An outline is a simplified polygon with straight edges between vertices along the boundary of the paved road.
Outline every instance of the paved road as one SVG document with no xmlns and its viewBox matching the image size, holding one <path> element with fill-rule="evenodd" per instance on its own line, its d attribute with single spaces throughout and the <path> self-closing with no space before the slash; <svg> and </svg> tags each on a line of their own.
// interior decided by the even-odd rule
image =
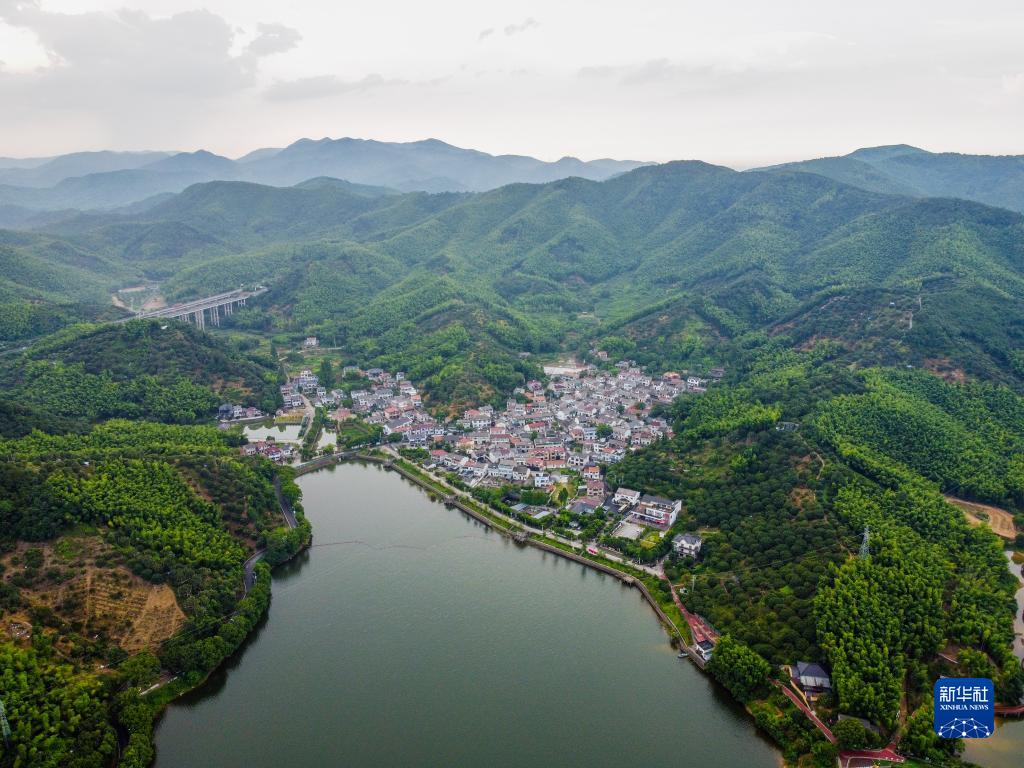
<svg viewBox="0 0 1024 768">
<path fill-rule="evenodd" d="M 895 750 L 895 742 L 884 748 L 871 750 L 842 750 L 839 754 L 839 763 L 842 768 L 865 768 L 872 765 L 877 761 L 886 761 L 899 764 L 905 762 L 905 758 L 898 754 Z M 811 709 L 787 686 L 777 681 L 772 682 L 792 701 L 831 743 L 836 744 L 837 740 L 829 727 L 823 723 Z"/>
<path fill-rule="evenodd" d="M 891 745 L 883 749 L 869 750 L 844 750 L 839 752 L 839 763 L 842 768 L 868 768 L 874 765 L 879 761 L 885 761 L 900 764 L 905 762 L 905 758 L 896 753 Z"/>
<path fill-rule="evenodd" d="M 244 590 L 243 597 L 247 595 L 252 587 L 255 583 L 255 574 L 254 570 L 257 562 L 262 559 L 265 553 L 265 549 L 259 549 L 244 562 L 244 571 L 243 580 Z"/>
<path fill-rule="evenodd" d="M 529 532 L 558 542 L 574 548 L 581 548 L 581 542 L 552 533 L 543 529 L 534 527 L 519 520 L 511 518 L 488 506 L 488 512 Z M 602 556 L 613 562 L 643 571 L 658 578 L 663 578 L 663 573 L 660 569 L 635 563 L 603 547 L 599 547 Z M 435 482 L 455 495 L 479 503 L 471 493 L 451 487 L 445 479 L 439 477 L 431 471 L 421 467 L 419 468 Z M 400 455 L 392 446 L 386 446 L 383 450 L 395 460 L 401 459 Z"/>
<path fill-rule="evenodd" d="M 275 492 L 280 510 L 288 526 L 293 529 L 297 527 L 297 520 L 291 506 L 285 498 L 281 489 L 279 478 L 275 476 L 274 483 Z"/>
<path fill-rule="evenodd" d="M 260 549 L 252 554 L 244 563 L 243 585 L 244 589 L 243 597 L 248 594 L 255 582 L 255 565 L 265 556 L 265 549 Z M 274 487 L 280 510 L 288 526 L 294 529 L 298 524 L 293 510 L 282 494 L 279 478 L 275 477 L 274 482 Z"/>
<path fill-rule="evenodd" d="M 829 727 L 817 717 L 815 713 L 787 686 L 777 681 L 772 681 L 792 702 L 796 707 L 802 711 L 805 715 L 832 744 L 836 744 L 837 740 Z"/>
</svg>

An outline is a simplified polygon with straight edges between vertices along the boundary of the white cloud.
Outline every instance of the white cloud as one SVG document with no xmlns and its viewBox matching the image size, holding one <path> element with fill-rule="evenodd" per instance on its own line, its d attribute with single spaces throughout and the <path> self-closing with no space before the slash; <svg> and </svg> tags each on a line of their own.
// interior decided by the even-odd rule
<svg viewBox="0 0 1024 768">
<path fill-rule="evenodd" d="M 1024 93 L 1024 72 L 1019 73 L 1003 75 L 1000 80 L 1002 90 L 1007 94 L 1014 95 Z"/>
<path fill-rule="evenodd" d="M 504 27 L 504 34 L 507 36 L 511 36 L 516 35 L 540 26 L 540 23 L 535 19 L 530 17 L 518 24 L 510 24 Z"/>
<path fill-rule="evenodd" d="M 252 40 L 246 47 L 247 51 L 257 56 L 265 56 L 288 51 L 296 47 L 301 39 L 301 34 L 296 30 L 281 24 L 258 24 L 258 36 Z"/>
<path fill-rule="evenodd" d="M 385 78 L 378 74 L 371 74 L 357 80 L 344 80 L 333 75 L 316 76 L 277 82 L 268 87 L 264 92 L 264 96 L 271 101 L 287 101 L 323 98 L 384 87 L 410 84 L 407 80 Z"/>
<path fill-rule="evenodd" d="M 339 23 L 336 6 L 314 0 L 0 0 L 0 155 L 40 155 L 86 148 L 205 148 L 232 156 L 260 146 L 278 146 L 303 136 L 348 134 L 390 140 L 413 140 L 429 135 L 489 151 L 533 154 L 544 158 L 614 156 L 657 160 L 690 157 L 739 166 L 842 152 L 873 143 L 905 142 L 931 149 L 1002 153 L 1024 153 L 1024 87 L 1020 40 L 1024 38 L 1024 5 L 1017 0 L 930 0 L 925 14 L 919 3 L 861 0 L 854 15 L 831 4 L 802 0 L 667 3 L 663 0 L 566 0 L 544 4 L 531 0 L 495 5 L 463 0 L 401 0 L 365 5 Z"/>
<path fill-rule="evenodd" d="M 58 105 L 89 104 L 101 109 L 136 105 L 165 97 L 191 99 L 218 97 L 253 86 L 260 56 L 290 47 L 287 27 L 267 26 L 245 51 L 237 56 L 230 53 L 235 32 L 223 18 L 207 11 L 185 11 L 161 19 L 133 9 L 79 14 L 48 13 L 36 3 L 5 0 L 0 3 L 0 21 L 31 32 L 47 55 L 48 65 L 23 73 L 8 73 L 0 77 L 0 91 L 14 93 L 36 105 Z"/>
</svg>

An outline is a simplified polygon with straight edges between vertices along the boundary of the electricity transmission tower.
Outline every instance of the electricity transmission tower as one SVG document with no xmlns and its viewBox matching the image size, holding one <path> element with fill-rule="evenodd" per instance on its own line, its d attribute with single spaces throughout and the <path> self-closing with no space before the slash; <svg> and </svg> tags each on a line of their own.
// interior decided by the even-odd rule
<svg viewBox="0 0 1024 768">
<path fill-rule="evenodd" d="M 5 742 L 5 746 L 9 746 L 9 740 L 11 736 L 11 730 L 6 715 L 2 699 L 0 702 L 0 732 L 1 730 Z"/>
<path fill-rule="evenodd" d="M 870 532 L 868 526 L 865 526 L 862 541 L 859 552 L 859 558 L 864 559 L 868 558 L 870 556 L 869 545 Z"/>
</svg>

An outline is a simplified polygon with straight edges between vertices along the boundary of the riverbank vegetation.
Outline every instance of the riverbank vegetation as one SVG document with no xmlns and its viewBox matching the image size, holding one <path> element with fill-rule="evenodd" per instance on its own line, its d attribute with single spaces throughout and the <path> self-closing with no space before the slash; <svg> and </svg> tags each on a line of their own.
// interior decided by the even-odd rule
<svg viewBox="0 0 1024 768">
<path fill-rule="evenodd" d="M 1020 511 L 1019 469 L 1024 400 L 1009 389 L 988 385 L 947 383 L 930 373 L 871 369 L 858 373 L 832 363 L 827 347 L 810 353 L 771 352 L 752 361 L 746 380 L 677 402 L 669 411 L 677 437 L 631 455 L 608 471 L 609 482 L 684 500 L 677 530 L 699 530 L 704 540 L 701 561 L 680 561 L 668 572 L 686 591 L 684 602 L 730 638 L 775 665 L 816 659 L 831 668 L 836 712 L 868 718 L 889 734 L 904 731 L 906 750 L 924 757 L 950 753 L 908 726 L 908 715 L 924 710 L 937 674 L 958 674 L 937 656 L 941 650 L 995 679 L 1000 701 L 1017 701 L 1024 692 L 1024 676 L 1012 652 L 1015 580 L 1007 571 L 1001 541 L 985 527 L 970 527 L 959 509 L 946 502 L 943 492 L 1004 504 L 1012 511 Z"/>
<path fill-rule="evenodd" d="M 6 624 L 21 627 L 16 643 L 0 647 L 10 658 L 3 671 L 3 695 L 13 732 L 11 746 L 0 753 L 0 765 L 106 765 L 115 747 L 110 724 L 119 718 L 132 724 L 130 743 L 120 764 L 145 767 L 152 757 L 149 724 L 155 711 L 149 699 L 133 703 L 140 689 L 154 681 L 145 669 L 176 677 L 176 691 L 194 686 L 240 645 L 269 603 L 269 569 L 257 564 L 255 584 L 243 597 L 243 562 L 256 547 L 266 546 L 277 563 L 309 542 L 309 527 L 298 506 L 299 527 L 283 536 L 274 481 L 281 482 L 284 497 L 297 503 L 297 489 L 290 477 L 278 477 L 280 470 L 263 458 L 238 456 L 234 435 L 211 428 L 171 426 L 143 422 L 109 421 L 81 434 L 51 435 L 36 432 L 22 438 L 0 440 L 0 552 L 8 552 L 0 578 L 0 610 Z M 142 616 L 127 608 L 112 625 L 105 612 L 125 599 L 135 582 L 171 590 L 166 614 L 183 616 L 173 630 L 150 636 L 148 656 L 126 650 Z"/>
</svg>

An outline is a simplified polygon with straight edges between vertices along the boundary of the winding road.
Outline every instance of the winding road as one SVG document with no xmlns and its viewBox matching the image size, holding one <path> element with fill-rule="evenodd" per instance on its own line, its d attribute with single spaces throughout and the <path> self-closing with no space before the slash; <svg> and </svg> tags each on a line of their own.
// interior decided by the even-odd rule
<svg viewBox="0 0 1024 768">
<path fill-rule="evenodd" d="M 260 549 L 253 553 L 244 563 L 243 587 L 244 587 L 243 597 L 247 595 L 255 582 L 255 566 L 265 555 L 265 549 Z M 274 488 L 280 510 L 288 526 L 293 529 L 297 527 L 297 520 L 291 506 L 284 497 L 281 488 L 279 478 L 275 477 L 274 482 Z"/>
</svg>

